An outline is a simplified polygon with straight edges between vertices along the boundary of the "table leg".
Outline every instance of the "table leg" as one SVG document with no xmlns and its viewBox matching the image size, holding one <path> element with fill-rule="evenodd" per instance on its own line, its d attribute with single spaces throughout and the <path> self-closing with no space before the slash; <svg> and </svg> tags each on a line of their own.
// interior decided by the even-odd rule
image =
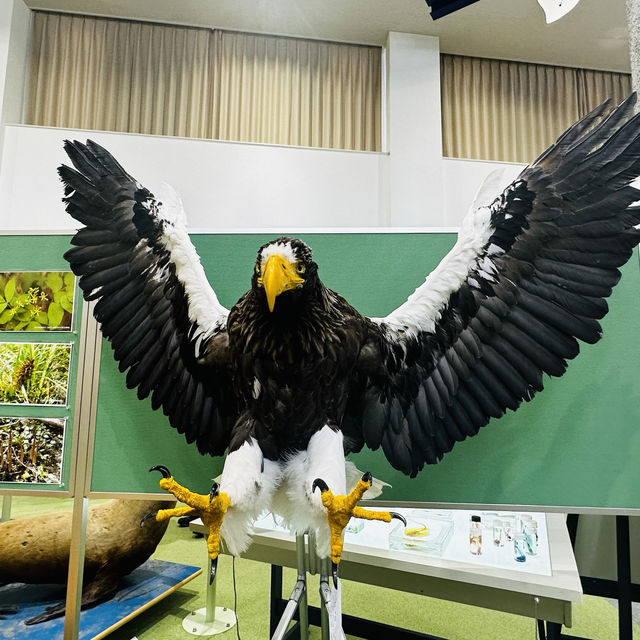
<svg viewBox="0 0 640 640">
<path fill-rule="evenodd" d="M 538 636 L 538 640 L 546 640 L 546 632 L 544 622 L 545 621 L 537 619 L 536 621 L 537 627 Z"/>
<path fill-rule="evenodd" d="M 562 626 L 560 623 L 550 622 L 546 622 L 546 640 L 561 640 L 561 635 Z"/>
<path fill-rule="evenodd" d="M 282 598 L 283 574 L 283 570 L 282 566 L 272 564 L 271 567 L 270 592 L 270 637 L 273 636 L 279 622 L 281 613 L 278 606 L 279 602 Z"/>
<path fill-rule="evenodd" d="M 616 516 L 617 571 L 618 597 L 619 640 L 632 640 L 633 631 L 632 618 L 632 590 L 630 558 L 630 549 L 629 516 Z"/>
</svg>

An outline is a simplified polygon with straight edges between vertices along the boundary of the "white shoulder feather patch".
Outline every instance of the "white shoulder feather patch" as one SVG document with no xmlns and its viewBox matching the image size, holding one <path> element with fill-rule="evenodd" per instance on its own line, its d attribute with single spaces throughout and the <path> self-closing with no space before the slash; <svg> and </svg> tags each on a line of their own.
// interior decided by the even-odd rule
<svg viewBox="0 0 640 640">
<path fill-rule="evenodd" d="M 207 278 L 195 248 L 188 235 L 186 225 L 186 217 L 179 194 L 167 184 L 163 184 L 159 192 L 157 214 L 163 223 L 163 232 L 159 240 L 169 253 L 176 269 L 176 276 L 184 286 L 189 304 L 189 319 L 200 328 L 195 335 L 198 341 L 225 325 L 229 311 L 219 301 Z"/>
</svg>

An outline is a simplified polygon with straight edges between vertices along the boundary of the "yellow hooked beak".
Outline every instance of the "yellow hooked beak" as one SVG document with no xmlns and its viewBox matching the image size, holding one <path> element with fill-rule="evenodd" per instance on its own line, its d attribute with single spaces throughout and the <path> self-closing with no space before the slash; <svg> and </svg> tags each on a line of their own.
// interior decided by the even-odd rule
<svg viewBox="0 0 640 640">
<path fill-rule="evenodd" d="M 261 276 L 257 280 L 264 288 L 266 294 L 269 311 L 273 311 L 276 297 L 285 291 L 293 289 L 297 287 L 305 281 L 299 276 L 296 270 L 296 264 L 290 262 L 280 255 L 274 254 L 269 257 L 262 270 Z"/>
</svg>

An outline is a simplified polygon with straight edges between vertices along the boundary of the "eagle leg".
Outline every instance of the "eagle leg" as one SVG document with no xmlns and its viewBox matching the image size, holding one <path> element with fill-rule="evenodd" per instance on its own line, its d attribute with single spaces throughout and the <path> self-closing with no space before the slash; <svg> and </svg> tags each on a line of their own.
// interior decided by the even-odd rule
<svg viewBox="0 0 640 640">
<path fill-rule="evenodd" d="M 342 532 L 347 525 L 351 517 L 389 522 L 394 518 L 403 521 L 406 527 L 406 521 L 402 515 L 395 512 L 377 511 L 365 509 L 356 505 L 371 485 L 372 475 L 367 471 L 358 482 L 355 488 L 347 495 L 334 495 L 324 481 L 320 477 L 314 480 L 312 486 L 313 492 L 318 487 L 321 492 L 321 499 L 327 513 L 327 518 L 330 530 L 330 556 L 332 563 L 332 572 L 334 584 L 337 588 L 337 574 L 343 548 Z"/>
<path fill-rule="evenodd" d="M 212 583 L 216 572 L 220 543 L 220 529 L 225 514 L 230 505 L 231 500 L 227 494 L 219 491 L 218 485 L 214 482 L 209 493 L 205 495 L 192 492 L 176 482 L 165 467 L 159 468 L 155 467 L 150 470 L 160 470 L 164 477 L 158 482 L 162 489 L 174 495 L 180 501 L 189 506 L 171 509 L 159 510 L 155 515 L 156 521 L 162 521 L 174 517 L 179 517 L 185 515 L 195 515 L 201 518 L 202 522 L 208 528 L 207 545 L 208 555 L 211 560 L 210 583 Z"/>
<path fill-rule="evenodd" d="M 157 521 L 162 521 L 174 517 L 191 516 L 198 517 L 198 513 L 194 508 L 187 506 L 183 507 L 179 507 L 172 509 L 163 509 L 146 514 L 140 521 L 140 527 L 143 527 L 147 520 L 154 519 Z"/>
</svg>

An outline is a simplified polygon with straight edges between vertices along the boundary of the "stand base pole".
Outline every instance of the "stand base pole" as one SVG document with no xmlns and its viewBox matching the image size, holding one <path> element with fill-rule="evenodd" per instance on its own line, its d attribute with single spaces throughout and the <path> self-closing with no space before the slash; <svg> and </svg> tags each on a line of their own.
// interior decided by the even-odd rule
<svg viewBox="0 0 640 640">
<path fill-rule="evenodd" d="M 233 610 L 221 607 L 215 607 L 215 615 L 213 621 L 206 621 L 207 615 L 206 607 L 192 612 L 183 619 L 182 626 L 187 633 L 197 636 L 209 636 L 219 634 L 227 631 L 236 624 L 236 616 Z"/>
<path fill-rule="evenodd" d="M 1 522 L 7 521 L 11 519 L 11 515 L 12 497 L 11 495 L 4 495 L 2 499 L 2 507 L 0 519 Z"/>
</svg>

